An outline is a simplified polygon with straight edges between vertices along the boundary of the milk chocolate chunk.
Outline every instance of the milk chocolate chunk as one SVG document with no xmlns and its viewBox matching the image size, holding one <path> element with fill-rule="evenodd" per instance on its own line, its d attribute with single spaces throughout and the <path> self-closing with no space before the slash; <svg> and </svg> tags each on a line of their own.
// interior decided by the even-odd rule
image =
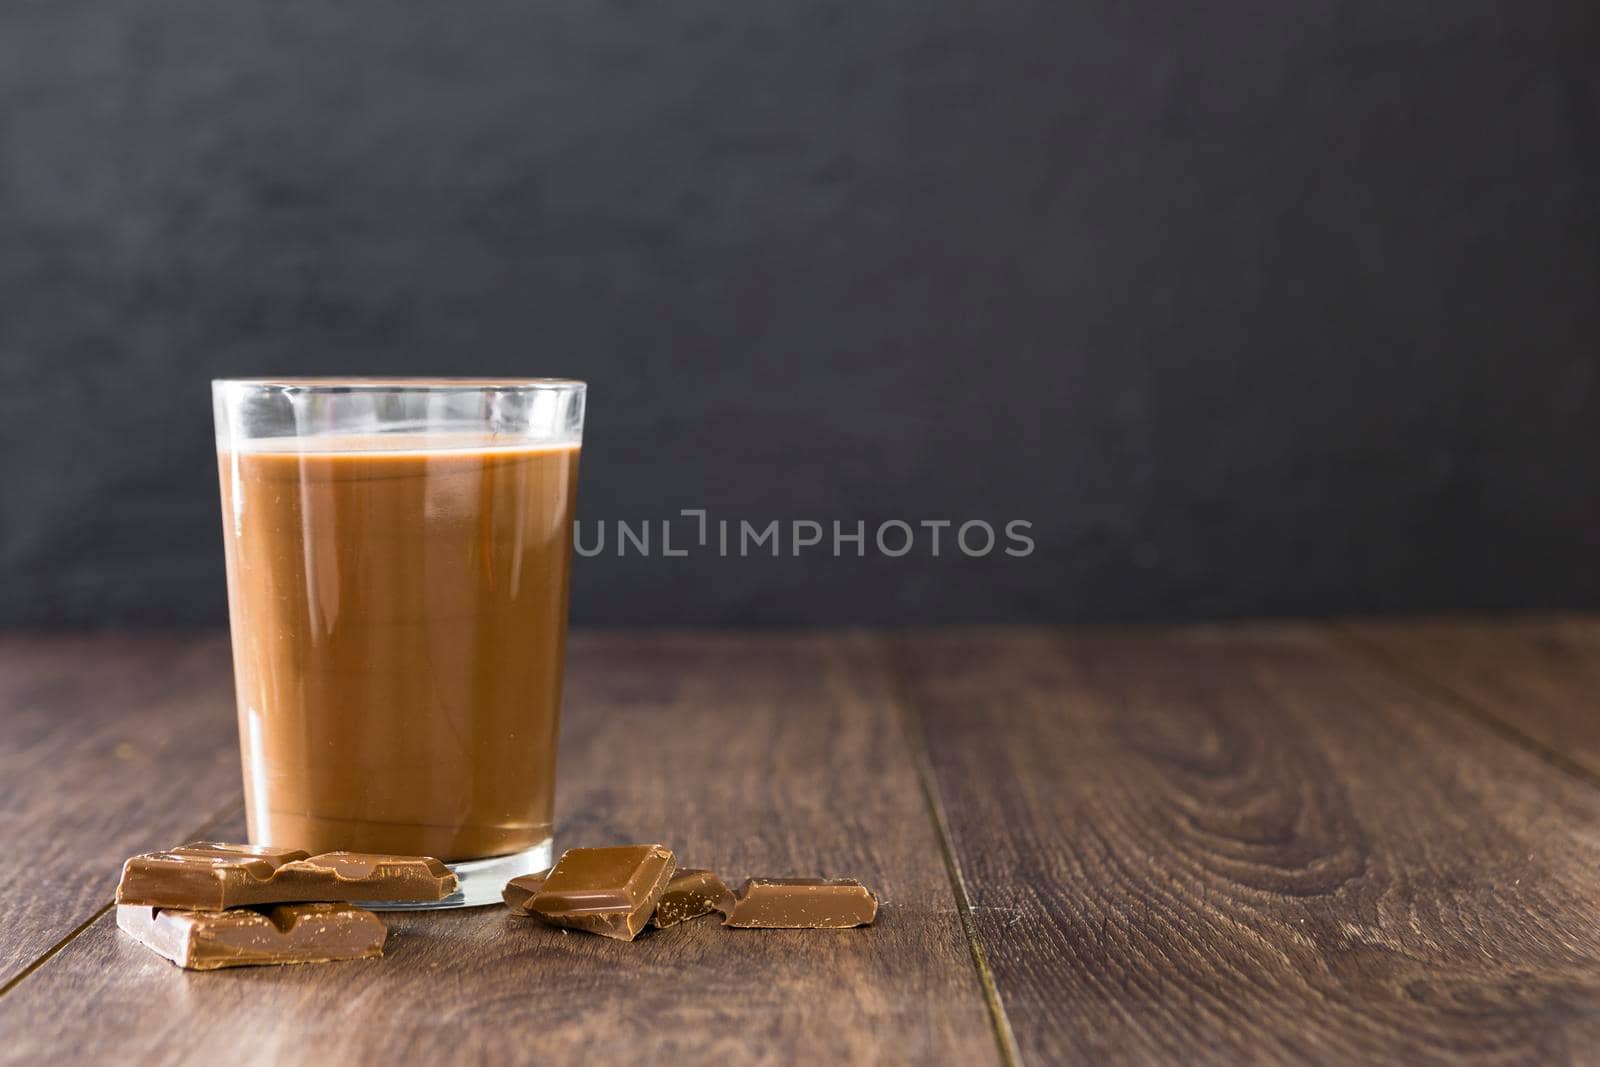
<svg viewBox="0 0 1600 1067">
<path fill-rule="evenodd" d="M 650 925 L 663 928 L 716 911 L 726 916 L 731 913 L 734 901 L 733 894 L 719 877 L 709 870 L 694 868 L 683 868 L 674 873 L 658 903 Z"/>
<path fill-rule="evenodd" d="M 207 970 L 238 966 L 328 962 L 381 956 L 387 930 L 382 922 L 371 912 L 343 903 L 303 903 L 219 911 L 185 911 L 137 905 L 118 905 L 118 927 L 184 969 Z"/>
<path fill-rule="evenodd" d="M 126 861 L 117 894 L 117 903 L 189 910 L 220 910 L 240 906 L 303 901 L 325 902 L 336 901 L 431 902 L 441 900 L 457 889 L 457 879 L 441 862 L 433 858 L 330 851 L 313 857 L 300 850 L 199 841 L 168 851 L 136 856 Z"/>
<path fill-rule="evenodd" d="M 871 891 L 854 879 L 785 878 L 751 878 L 744 883 L 724 924 L 731 927 L 756 928 L 847 928 L 873 923 L 877 910 L 877 899 Z"/>
<path fill-rule="evenodd" d="M 503 889 L 502 896 L 507 906 L 520 915 L 531 915 L 529 906 L 533 898 L 543 886 L 547 876 L 541 874 L 521 876 L 510 880 Z"/>
<path fill-rule="evenodd" d="M 660 844 L 578 849 L 567 850 L 526 905 L 527 911 L 555 925 L 579 929 L 631 942 L 653 913 L 673 874 L 675 863 L 673 852 Z"/>
</svg>

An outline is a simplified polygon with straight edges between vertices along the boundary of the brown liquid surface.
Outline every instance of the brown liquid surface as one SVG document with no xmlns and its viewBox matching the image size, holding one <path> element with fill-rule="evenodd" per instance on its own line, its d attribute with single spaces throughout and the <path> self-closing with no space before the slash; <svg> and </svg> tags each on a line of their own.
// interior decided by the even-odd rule
<svg viewBox="0 0 1600 1067">
<path fill-rule="evenodd" d="M 577 447 L 485 447 L 481 439 L 387 436 L 316 441 L 317 451 L 263 450 L 219 453 L 234 662 L 251 841 L 318 852 L 338 849 L 433 856 L 449 861 L 511 854 L 550 838 L 578 452 Z"/>
</svg>

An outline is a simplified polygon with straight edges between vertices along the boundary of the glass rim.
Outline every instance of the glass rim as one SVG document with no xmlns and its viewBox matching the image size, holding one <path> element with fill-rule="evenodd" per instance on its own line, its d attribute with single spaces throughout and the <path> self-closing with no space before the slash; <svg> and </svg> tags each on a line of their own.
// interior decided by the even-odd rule
<svg viewBox="0 0 1600 1067">
<path fill-rule="evenodd" d="M 449 391 L 462 392 L 577 391 L 586 390 L 587 383 L 579 379 L 551 378 L 424 376 L 302 376 L 274 378 L 217 378 L 211 380 L 212 390 L 245 389 L 279 390 L 285 392 L 430 392 Z"/>
</svg>

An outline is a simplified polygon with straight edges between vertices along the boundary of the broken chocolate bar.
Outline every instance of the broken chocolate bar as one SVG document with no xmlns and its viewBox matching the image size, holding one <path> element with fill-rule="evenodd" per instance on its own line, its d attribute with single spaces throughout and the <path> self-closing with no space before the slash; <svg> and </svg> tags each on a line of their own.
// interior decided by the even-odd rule
<svg viewBox="0 0 1600 1067">
<path fill-rule="evenodd" d="M 264 909 L 243 908 L 227 911 L 187 911 L 121 904 L 117 909 L 117 926 L 160 955 L 188 970 L 208 970 L 238 966 L 328 962 L 381 956 L 387 930 L 382 922 L 371 912 L 343 903 L 278 904 Z"/>
<path fill-rule="evenodd" d="M 708 869 L 684 868 L 674 873 L 658 903 L 650 925 L 663 928 L 716 911 L 726 916 L 731 913 L 734 901 L 733 894 L 719 877 Z"/>
<path fill-rule="evenodd" d="M 502 896 L 507 906 L 520 915 L 530 915 L 529 905 L 532 899 L 543 886 L 546 876 L 542 874 L 520 876 L 510 880 L 503 889 Z"/>
<path fill-rule="evenodd" d="M 302 901 L 432 902 L 444 899 L 457 888 L 457 879 L 438 859 L 335 851 L 311 857 L 299 850 L 201 841 L 168 851 L 136 856 L 126 862 L 116 896 L 119 904 L 195 910 L 220 910 L 239 906 Z"/>
<path fill-rule="evenodd" d="M 673 852 L 660 844 L 599 848 L 577 848 L 566 851 L 525 905 L 526 911 L 554 925 L 579 929 L 631 942 L 653 914 L 676 866 Z"/>
<path fill-rule="evenodd" d="M 877 910 L 877 899 L 871 891 L 854 879 L 778 878 L 751 878 L 744 883 L 724 924 L 730 927 L 753 928 L 847 928 L 873 923 Z"/>
</svg>

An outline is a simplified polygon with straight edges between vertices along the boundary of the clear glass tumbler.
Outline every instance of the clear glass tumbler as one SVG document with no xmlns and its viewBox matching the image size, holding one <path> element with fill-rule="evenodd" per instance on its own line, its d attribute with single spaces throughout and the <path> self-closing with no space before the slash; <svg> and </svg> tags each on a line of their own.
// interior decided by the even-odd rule
<svg viewBox="0 0 1600 1067">
<path fill-rule="evenodd" d="M 548 869 L 551 863 L 556 750 L 568 606 L 574 505 L 586 386 L 566 379 L 312 379 L 215 381 L 213 389 L 233 654 L 250 841 L 286 847 L 436 856 L 457 872 L 462 890 L 437 907 L 496 903 L 507 878 Z"/>
</svg>

